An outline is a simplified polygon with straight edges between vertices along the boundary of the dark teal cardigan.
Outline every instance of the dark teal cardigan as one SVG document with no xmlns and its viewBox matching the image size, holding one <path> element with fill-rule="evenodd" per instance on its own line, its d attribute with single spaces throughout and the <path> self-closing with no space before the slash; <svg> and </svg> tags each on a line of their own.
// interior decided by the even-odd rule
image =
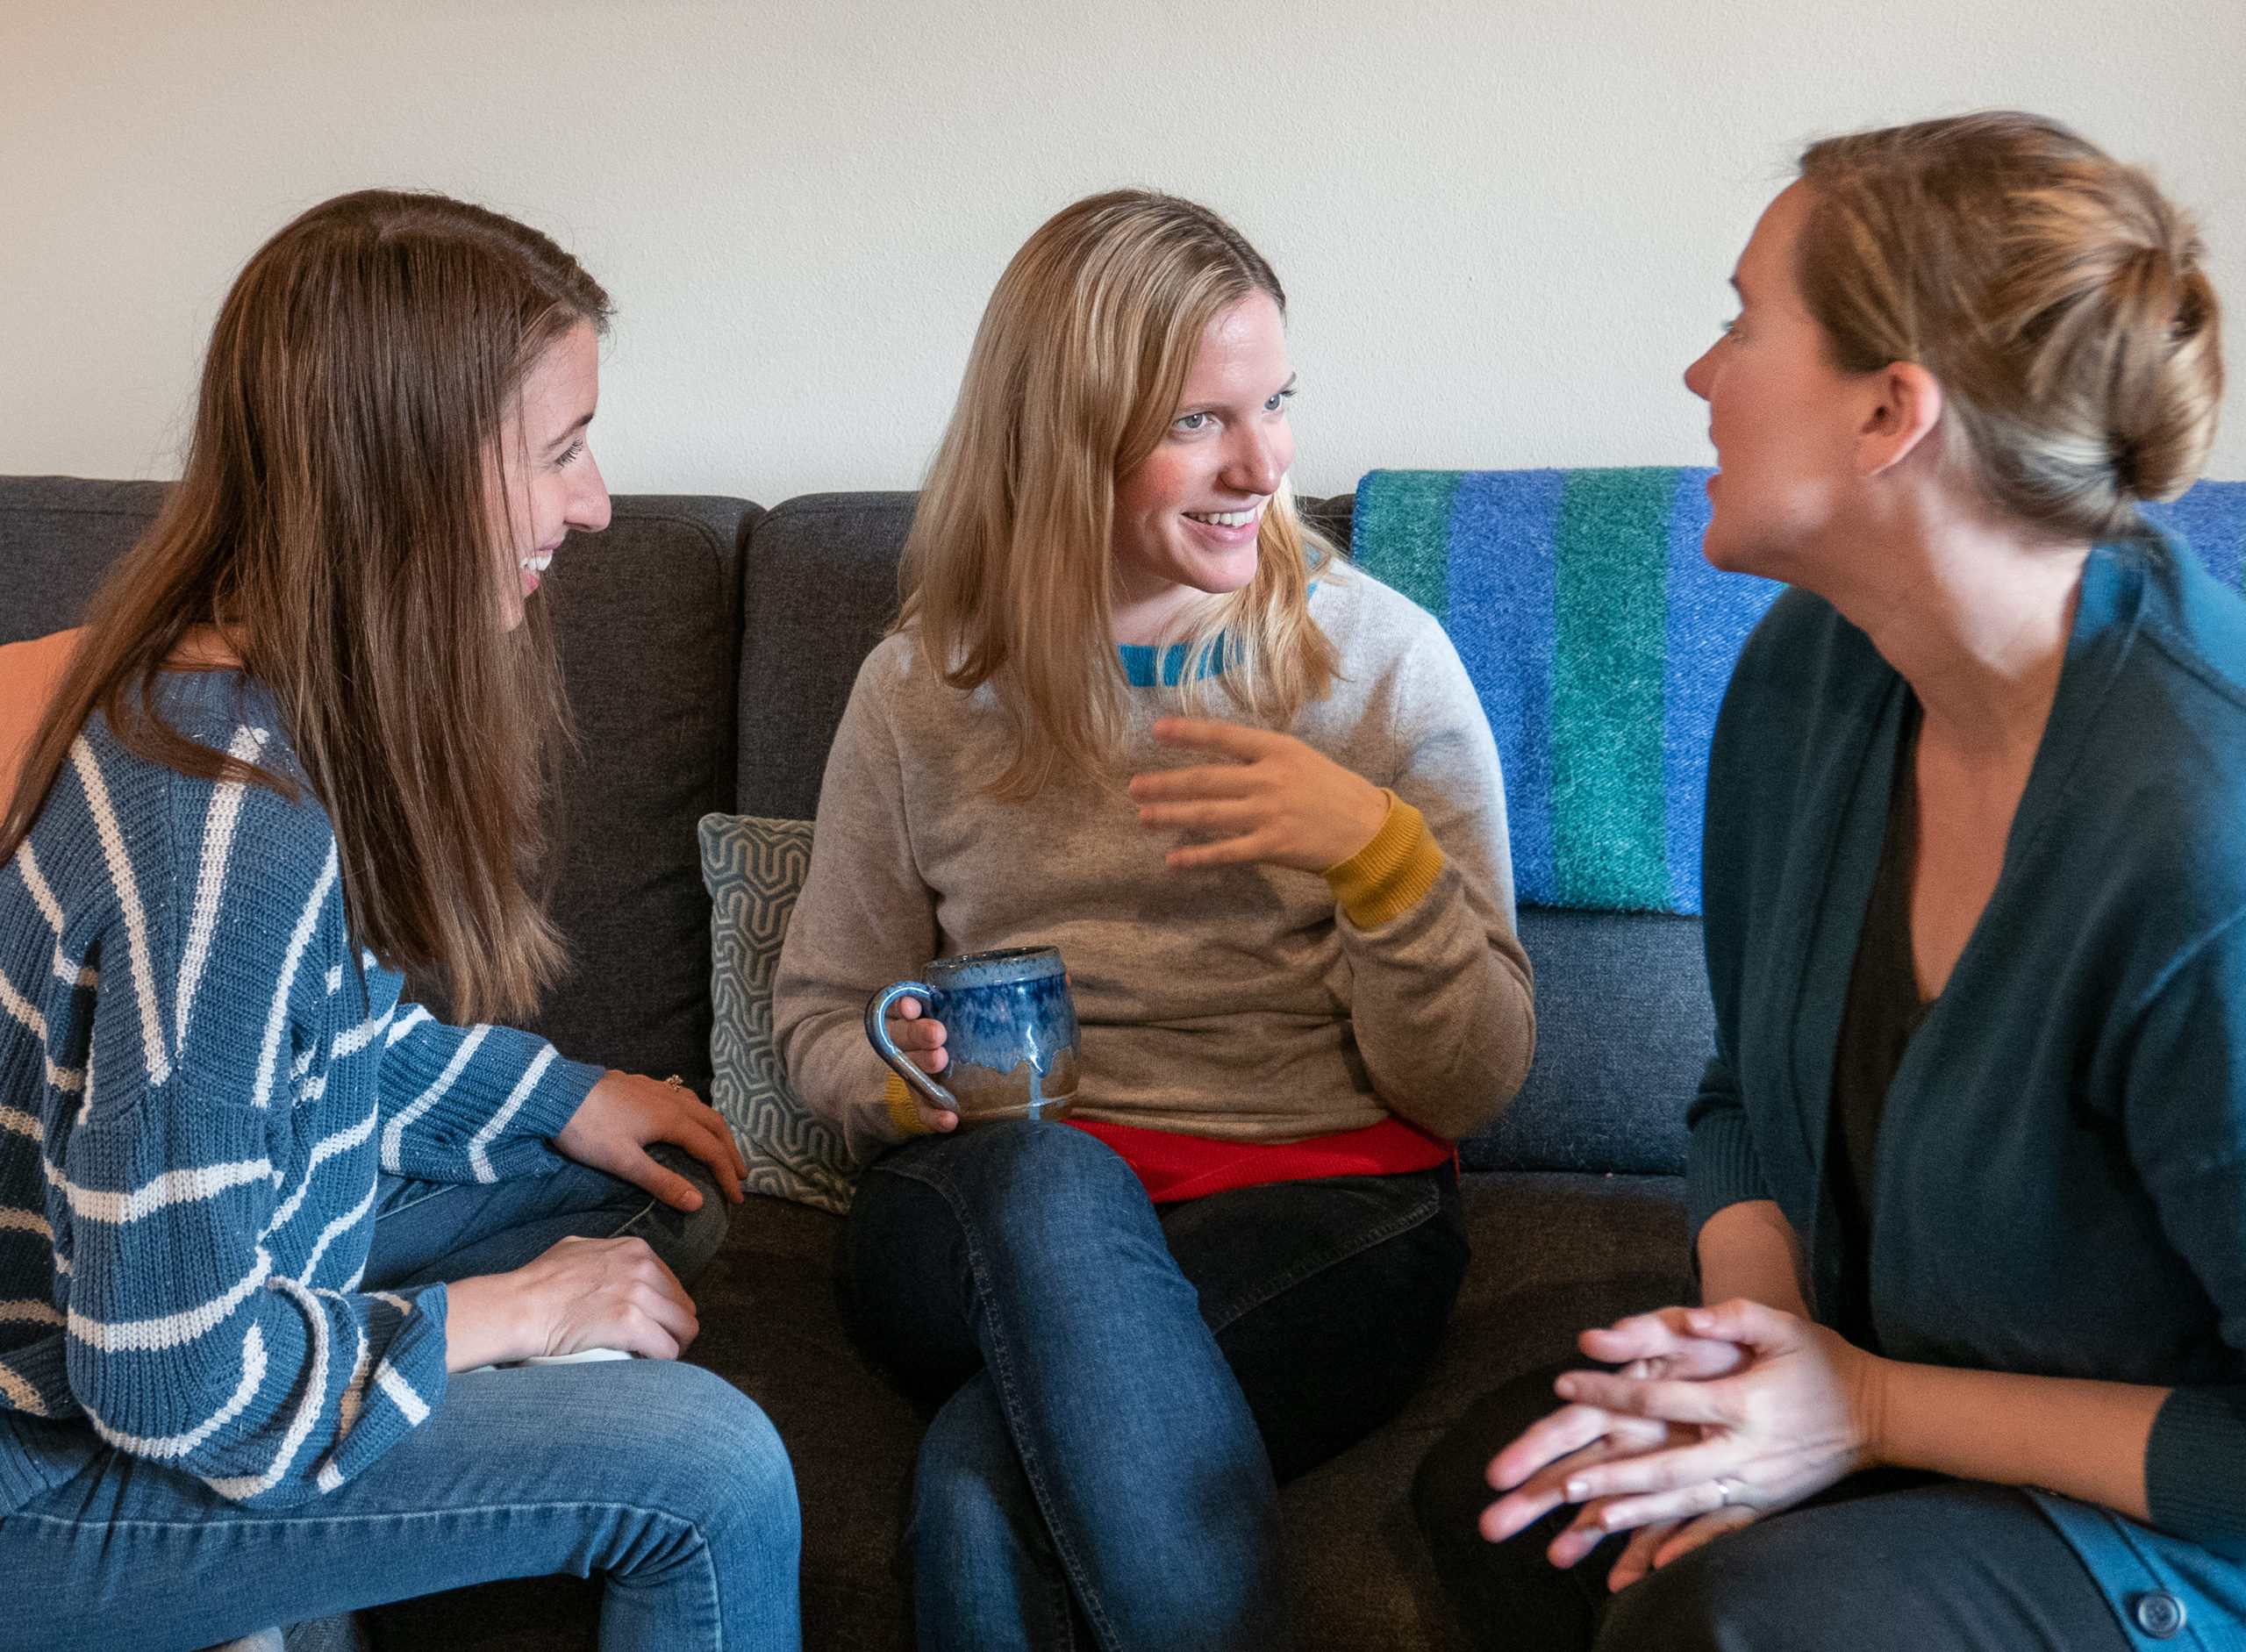
<svg viewBox="0 0 2246 1652">
<path fill-rule="evenodd" d="M 2183 551 L 2156 543 L 2099 547 L 2091 554 L 2056 695 L 1988 906 L 1895 1075 L 1878 1139 L 1869 1285 L 1881 1352 L 1910 1362 L 2171 1386 L 2147 1454 L 2151 1527 L 2099 1507 L 2037 1492 L 2142 1645 L 2133 1609 L 2143 1591 L 2168 1589 L 2190 1608 L 2178 1646 L 2246 1647 L 2246 606 Z M 1834 1050 L 1855 947 L 1878 860 L 1906 690 L 1864 634 L 1819 598 L 1795 590 L 1780 597 L 1749 640 L 1730 686 L 1712 747 L 1704 864 L 1706 950 L 1718 1048 L 1690 1114 L 1692 1233 L 1715 1210 L 1745 1199 L 1774 1198 L 1806 1243 L 1816 1300 L 1834 1301 L 1840 1259 L 1822 1173 Z"/>
</svg>

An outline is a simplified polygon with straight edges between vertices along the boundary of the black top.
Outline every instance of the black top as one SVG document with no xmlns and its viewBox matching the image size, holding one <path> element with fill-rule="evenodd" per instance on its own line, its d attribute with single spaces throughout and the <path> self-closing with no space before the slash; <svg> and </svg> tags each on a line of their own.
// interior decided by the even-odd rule
<svg viewBox="0 0 2246 1652">
<path fill-rule="evenodd" d="M 1910 1042 L 1931 1006 L 1921 996 L 1913 955 L 1911 890 L 1916 847 L 1915 754 L 1922 712 L 1913 695 L 1906 706 L 1878 866 L 1856 948 L 1835 1055 L 1826 1172 L 1829 1205 L 1836 1222 L 1840 1251 L 1840 1288 L 1829 1323 L 1856 1346 L 1878 1352 L 1868 1301 L 1878 1139 L 1887 1094 Z"/>
</svg>

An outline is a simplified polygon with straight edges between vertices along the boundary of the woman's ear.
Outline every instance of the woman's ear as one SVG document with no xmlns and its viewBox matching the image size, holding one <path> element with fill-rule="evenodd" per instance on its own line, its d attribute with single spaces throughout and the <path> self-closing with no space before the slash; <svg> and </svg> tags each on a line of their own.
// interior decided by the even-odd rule
<svg viewBox="0 0 2246 1652">
<path fill-rule="evenodd" d="M 1857 463 L 1860 475 L 1868 478 L 1885 471 L 1913 452 L 1941 420 L 1944 395 L 1938 379 L 1914 362 L 1898 361 L 1865 376 L 1872 396 L 1857 435 Z"/>
</svg>

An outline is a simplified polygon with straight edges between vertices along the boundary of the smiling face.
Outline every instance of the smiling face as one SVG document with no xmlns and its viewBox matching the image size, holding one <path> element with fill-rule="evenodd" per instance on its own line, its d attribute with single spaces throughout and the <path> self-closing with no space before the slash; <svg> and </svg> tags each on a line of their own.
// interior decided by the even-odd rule
<svg viewBox="0 0 2246 1652">
<path fill-rule="evenodd" d="M 524 375 L 517 403 L 503 426 L 499 462 L 490 474 L 494 536 L 506 559 L 507 575 L 502 586 L 505 627 L 511 629 L 522 621 L 525 601 L 534 590 L 569 531 L 599 532 L 610 522 L 609 494 L 589 448 L 587 429 L 596 411 L 598 390 L 598 340 L 590 325 L 579 324 L 548 347 Z"/>
<path fill-rule="evenodd" d="M 1116 640 L 1150 642 L 1199 595 L 1237 590 L 1255 577 L 1262 514 L 1293 461 L 1294 445 L 1284 407 L 1293 390 L 1279 308 L 1269 295 L 1256 290 L 1222 311 L 1205 329 L 1167 433 L 1148 457 L 1116 483 L 1112 538 Z"/>
<path fill-rule="evenodd" d="M 1686 371 L 1685 385 L 1709 404 L 1709 430 L 1720 468 L 1708 483 L 1713 510 L 1703 553 L 1716 568 L 1799 581 L 1800 567 L 1836 523 L 1845 523 L 1860 483 L 1857 440 L 1865 417 L 1866 384 L 1830 364 L 1824 332 L 1806 307 L 1796 275 L 1796 243 L 1813 197 L 1798 182 L 1781 193 L 1764 212 L 1740 259 L 1734 279 L 1741 311 L 1722 338 Z"/>
</svg>

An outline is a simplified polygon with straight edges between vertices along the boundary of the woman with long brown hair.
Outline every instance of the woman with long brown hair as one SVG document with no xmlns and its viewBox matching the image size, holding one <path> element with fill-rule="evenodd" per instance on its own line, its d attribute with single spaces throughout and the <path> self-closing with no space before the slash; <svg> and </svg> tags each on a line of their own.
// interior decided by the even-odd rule
<svg viewBox="0 0 2246 1652">
<path fill-rule="evenodd" d="M 1512 1648 L 1865 1648 L 1871 1652 L 2119 1652 L 2151 1643 L 2236 1646 L 2246 1596 L 2246 604 L 2138 512 L 2188 488 L 2208 454 L 2222 390 L 2217 304 L 2192 224 L 2149 179 L 2051 120 L 1998 112 L 1849 135 L 1812 146 L 1740 255 L 1737 320 L 1687 374 L 1720 458 L 1705 553 L 1714 566 L 1788 582 L 1736 666 L 1710 755 L 1705 891 L 1717 1049 L 1692 1108 L 1687 1198 L 1703 1299 L 1584 1333 L 1584 1353 L 1612 1368 L 1531 1377 L 1493 1391 L 1422 1470 L 1420 1518 L 1477 1644 Z"/>
<path fill-rule="evenodd" d="M 104 583 L 0 823 L 0 1572 L 11 1581 L 0 1645 L 197 1647 L 260 1628 L 498 1577 L 606 1570 L 604 1647 L 794 1646 L 797 1508 L 784 1451 L 753 1403 L 677 1357 L 697 1327 L 680 1281 L 714 1250 L 743 1169 L 722 1121 L 675 1085 L 566 1061 L 543 1041 L 497 1026 L 447 1026 L 400 997 L 405 969 L 426 971 L 468 1017 L 521 1014 L 554 976 L 562 949 L 533 891 L 564 710 L 539 582 L 566 533 L 604 527 L 608 498 L 587 447 L 607 297 L 568 253 L 511 218 L 439 197 L 362 191 L 305 212 L 252 258 L 225 302 L 209 351 L 185 472 L 154 527 Z"/>
<path fill-rule="evenodd" d="M 810 871 L 785 942 L 775 1009 L 785 1063 L 798 1092 L 868 1158 L 847 1230 L 854 1313 L 862 1335 L 937 1413 L 919 1452 L 911 1538 L 921 1644 L 983 1649 L 1075 1644 L 1072 1619 L 1104 1648 L 1252 1648 L 1284 1645 L 1275 1486 L 1349 1446 L 1400 1407 L 1441 1339 L 1467 1259 L 1451 1142 L 1491 1119 L 1522 1081 L 1533 1037 L 1527 964 L 1515 939 L 1498 754 L 1464 672 L 1434 620 L 1308 539 L 1291 504 L 1283 290 L 1267 262 L 1215 213 L 1174 197 L 1122 190 L 1069 206 L 1033 235 L 998 282 L 905 550 L 902 618 L 862 667 L 827 765 Z M 1071 1120 L 990 1123 L 962 1132 L 876 1062 L 861 1026 L 869 992 L 944 954 L 1056 946 L 1074 976 L 1083 1073 Z M 947 1029 L 910 1000 L 891 1033 L 924 1073 L 945 1072 Z"/>
</svg>

